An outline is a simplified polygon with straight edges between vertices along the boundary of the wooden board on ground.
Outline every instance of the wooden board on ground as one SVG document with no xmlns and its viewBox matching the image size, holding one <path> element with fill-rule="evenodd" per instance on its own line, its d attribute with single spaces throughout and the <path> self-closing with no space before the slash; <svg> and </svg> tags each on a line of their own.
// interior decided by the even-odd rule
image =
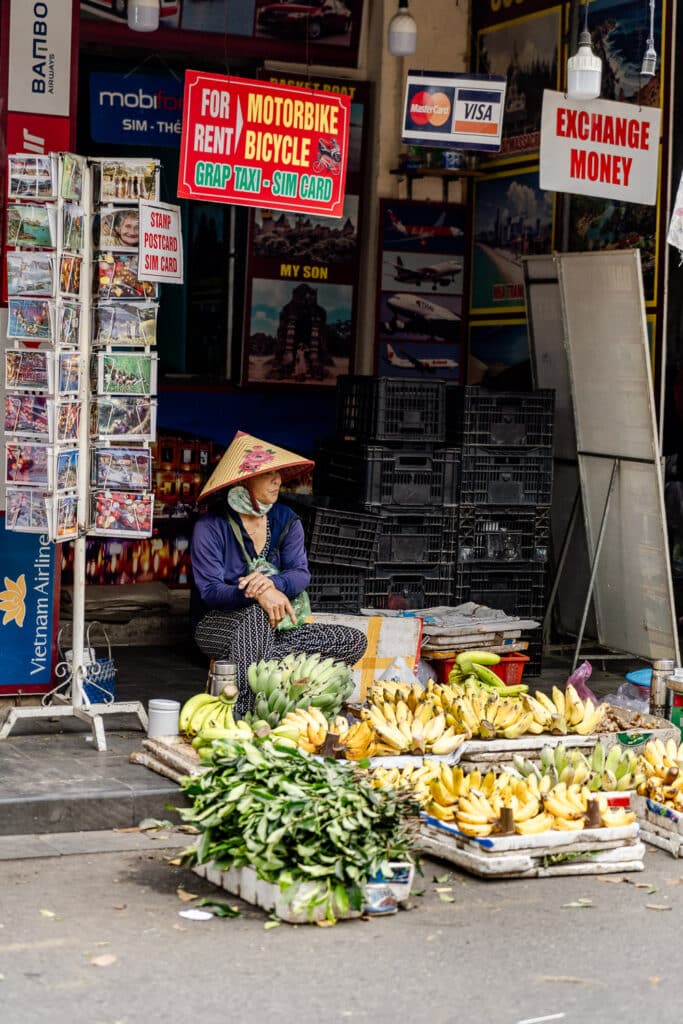
<svg viewBox="0 0 683 1024">
<path fill-rule="evenodd" d="M 509 878 L 549 877 L 554 875 L 593 874 L 643 870 L 644 845 L 641 841 L 637 823 L 619 828 L 587 829 L 571 833 L 550 831 L 534 836 L 510 836 L 490 837 L 484 840 L 469 839 L 445 822 L 433 823 L 432 819 L 421 824 L 418 842 L 420 852 L 437 857 L 480 877 Z"/>
<path fill-rule="evenodd" d="M 199 757 L 189 741 L 184 737 L 177 735 L 143 739 L 144 752 L 133 752 L 130 756 L 131 762 L 140 764 L 160 774 L 177 782 L 187 775 L 195 775 L 205 770 L 205 766 L 201 765 Z"/>
</svg>

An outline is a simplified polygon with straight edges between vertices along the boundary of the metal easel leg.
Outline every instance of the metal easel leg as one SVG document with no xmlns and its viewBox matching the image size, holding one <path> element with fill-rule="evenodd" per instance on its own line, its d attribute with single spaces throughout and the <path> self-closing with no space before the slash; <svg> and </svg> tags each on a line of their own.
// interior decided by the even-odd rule
<svg viewBox="0 0 683 1024">
<path fill-rule="evenodd" d="M 575 671 L 578 661 L 595 580 L 597 573 L 599 559 L 606 528 L 607 518 L 615 481 L 620 462 L 617 457 L 614 462 L 611 474 L 597 540 L 596 547 L 591 567 L 591 572 L 576 645 L 572 667 L 572 673 Z"/>
<path fill-rule="evenodd" d="M 566 531 L 562 543 L 560 555 L 556 569 L 555 576 L 549 597 L 547 608 L 542 625 L 542 641 L 544 649 L 549 645 L 553 606 L 558 590 L 565 562 L 568 555 L 569 547 L 578 518 L 578 514 L 581 498 L 581 490 L 579 485 L 576 493 Z"/>
</svg>

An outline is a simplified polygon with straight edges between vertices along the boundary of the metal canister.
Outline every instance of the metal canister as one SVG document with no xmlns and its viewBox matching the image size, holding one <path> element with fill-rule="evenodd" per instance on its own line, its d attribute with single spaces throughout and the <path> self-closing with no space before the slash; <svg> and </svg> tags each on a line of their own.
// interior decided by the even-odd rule
<svg viewBox="0 0 683 1024">
<path fill-rule="evenodd" d="M 683 696 L 683 668 L 677 666 L 667 680 L 667 695 L 666 699 L 667 703 L 667 718 L 672 719 L 672 715 L 674 704 L 675 696 Z"/>
<path fill-rule="evenodd" d="M 227 684 L 231 684 L 236 685 L 237 681 L 236 676 L 236 664 L 223 660 L 217 660 L 213 662 L 209 675 L 210 691 L 214 696 L 218 696 Z"/>
<path fill-rule="evenodd" d="M 662 718 L 667 718 L 667 682 L 674 670 L 674 661 L 670 659 L 658 659 L 653 662 L 653 666 L 650 687 L 650 694 L 649 711 L 651 715 Z"/>
</svg>

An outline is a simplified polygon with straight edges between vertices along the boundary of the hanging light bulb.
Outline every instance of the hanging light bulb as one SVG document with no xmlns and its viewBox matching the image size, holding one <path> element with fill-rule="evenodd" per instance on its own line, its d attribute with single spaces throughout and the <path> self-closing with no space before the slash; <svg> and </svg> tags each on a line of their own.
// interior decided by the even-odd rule
<svg viewBox="0 0 683 1024">
<path fill-rule="evenodd" d="M 602 70 L 602 59 L 593 51 L 590 33 L 588 29 L 588 14 L 589 0 L 586 0 L 584 29 L 579 36 L 577 53 L 567 61 L 567 94 L 571 99 L 584 100 L 594 99 L 600 97 Z"/>
<path fill-rule="evenodd" d="M 389 23 L 388 34 L 388 47 L 391 54 L 397 56 L 405 56 L 415 53 L 417 41 L 417 27 L 414 19 L 408 12 L 408 0 L 399 0 L 398 10 Z"/>
<path fill-rule="evenodd" d="M 657 54 L 654 48 L 654 16 L 655 0 L 649 0 L 650 12 L 650 28 L 646 51 L 643 57 L 641 68 L 641 75 L 651 77 L 655 75 L 657 62 Z"/>
<path fill-rule="evenodd" d="M 160 7 L 159 0 L 128 0 L 127 19 L 129 28 L 135 31 L 144 32 L 156 31 L 159 27 Z"/>
</svg>

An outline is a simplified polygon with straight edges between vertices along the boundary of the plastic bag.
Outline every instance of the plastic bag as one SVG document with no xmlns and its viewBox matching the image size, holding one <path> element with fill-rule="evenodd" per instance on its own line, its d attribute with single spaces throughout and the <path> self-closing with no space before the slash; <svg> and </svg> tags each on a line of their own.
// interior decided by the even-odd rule
<svg viewBox="0 0 683 1024">
<path fill-rule="evenodd" d="M 607 694 L 602 700 L 611 705 L 647 714 L 649 711 L 649 698 L 643 699 L 641 688 L 626 681 L 620 685 L 615 693 Z"/>
<path fill-rule="evenodd" d="M 581 700 L 590 699 L 596 706 L 601 702 L 594 694 L 588 686 L 587 682 L 592 673 L 592 666 L 589 661 L 584 661 L 569 677 L 566 682 L 565 686 L 570 684 L 573 686 Z"/>
</svg>

